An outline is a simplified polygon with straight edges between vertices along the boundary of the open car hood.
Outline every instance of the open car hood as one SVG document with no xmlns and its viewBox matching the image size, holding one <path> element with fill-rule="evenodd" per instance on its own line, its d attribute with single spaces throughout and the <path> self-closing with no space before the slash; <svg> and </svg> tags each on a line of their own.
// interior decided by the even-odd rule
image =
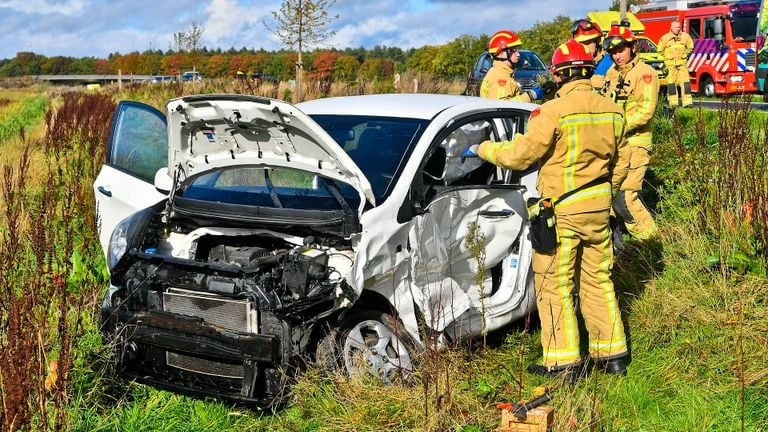
<svg viewBox="0 0 768 432">
<path fill-rule="evenodd" d="M 169 163 L 169 175 L 178 177 L 178 183 L 211 170 L 231 166 L 255 165 L 296 168 L 350 184 L 361 194 L 360 212 L 366 200 L 375 205 L 375 198 L 370 184 L 362 172 L 341 147 L 310 117 L 291 104 L 273 99 L 241 95 L 211 94 L 190 96 L 173 99 L 167 102 L 168 119 Z"/>
</svg>

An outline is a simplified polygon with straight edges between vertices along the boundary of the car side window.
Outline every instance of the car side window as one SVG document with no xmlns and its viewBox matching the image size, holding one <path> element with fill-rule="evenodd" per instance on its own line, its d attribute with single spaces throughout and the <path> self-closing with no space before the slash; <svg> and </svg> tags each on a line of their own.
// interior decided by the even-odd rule
<svg viewBox="0 0 768 432">
<path fill-rule="evenodd" d="M 430 202 L 438 192 L 447 188 L 461 186 L 485 185 L 492 181 L 497 170 L 495 166 L 478 158 L 466 158 L 462 159 L 461 154 L 472 145 L 478 145 L 486 140 L 496 140 L 503 139 L 492 119 L 476 119 L 457 126 L 445 136 L 431 152 L 421 169 L 421 179 L 423 190 L 422 198 L 425 204 Z"/>
<path fill-rule="evenodd" d="M 168 165 L 168 154 L 167 130 L 165 116 L 157 110 L 147 105 L 129 102 L 121 102 L 118 106 L 113 122 L 106 162 L 112 166 L 148 182 L 153 182 L 157 170 Z"/>
<path fill-rule="evenodd" d="M 466 123 L 452 131 L 439 145 L 445 150 L 446 158 L 442 181 L 447 187 L 459 183 L 464 185 L 473 184 L 487 184 L 487 175 L 473 175 L 485 165 L 489 165 L 479 158 L 467 158 L 462 160 L 461 155 L 468 147 L 479 144 L 487 140 L 498 140 L 499 137 L 493 124 L 486 119 Z"/>
</svg>

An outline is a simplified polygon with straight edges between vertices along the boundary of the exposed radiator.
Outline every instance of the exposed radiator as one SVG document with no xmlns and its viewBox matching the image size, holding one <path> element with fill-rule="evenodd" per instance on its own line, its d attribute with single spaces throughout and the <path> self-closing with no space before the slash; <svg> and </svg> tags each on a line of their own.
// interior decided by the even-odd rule
<svg viewBox="0 0 768 432">
<path fill-rule="evenodd" d="M 244 333 L 258 333 L 257 311 L 253 309 L 250 301 L 246 300 L 232 299 L 214 294 L 172 288 L 163 293 L 163 311 L 193 317 L 201 318 L 207 323 L 232 331 Z M 166 359 L 167 365 L 181 369 L 208 375 L 231 378 L 243 378 L 244 368 L 242 364 L 228 364 L 178 353 L 166 351 Z"/>
<path fill-rule="evenodd" d="M 205 322 L 231 331 L 249 333 L 258 333 L 257 311 L 252 308 L 250 301 L 223 297 L 215 294 L 171 288 L 163 294 L 163 311 L 193 317 L 202 318 Z"/>
</svg>

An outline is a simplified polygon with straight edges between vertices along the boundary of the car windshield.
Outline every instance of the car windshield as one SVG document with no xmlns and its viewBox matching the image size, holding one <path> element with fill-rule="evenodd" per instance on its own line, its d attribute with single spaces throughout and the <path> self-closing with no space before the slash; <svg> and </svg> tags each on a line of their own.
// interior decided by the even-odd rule
<svg viewBox="0 0 768 432">
<path fill-rule="evenodd" d="M 377 203 L 383 202 L 389 194 L 397 179 L 401 167 L 410 154 L 414 145 L 418 141 L 428 122 L 427 120 L 403 118 L 348 115 L 310 115 L 314 120 L 329 133 L 348 154 L 362 171 L 371 184 Z"/>
<path fill-rule="evenodd" d="M 637 51 L 640 53 L 657 53 L 657 48 L 649 39 L 641 38 L 637 38 Z"/>
<path fill-rule="evenodd" d="M 335 210 L 356 209 L 360 201 L 359 195 L 353 187 L 310 172 L 291 168 L 254 166 L 242 166 L 209 172 L 192 179 L 178 195 L 185 198 L 231 204 L 265 207 L 310 210 Z"/>
<path fill-rule="evenodd" d="M 754 42 L 756 39 L 757 17 L 744 17 L 742 18 L 735 18 L 731 20 L 732 36 L 735 41 L 740 42 Z"/>
<path fill-rule="evenodd" d="M 518 62 L 518 68 L 523 69 L 541 70 L 546 69 L 546 67 L 541 59 L 537 55 L 532 52 L 523 51 L 519 51 L 520 55 L 520 58 Z"/>
</svg>

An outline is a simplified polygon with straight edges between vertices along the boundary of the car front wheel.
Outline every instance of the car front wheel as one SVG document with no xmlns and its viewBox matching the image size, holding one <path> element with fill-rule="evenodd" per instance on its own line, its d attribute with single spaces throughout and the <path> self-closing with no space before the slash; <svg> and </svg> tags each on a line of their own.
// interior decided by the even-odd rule
<svg viewBox="0 0 768 432">
<path fill-rule="evenodd" d="M 416 355 L 416 344 L 400 323 L 391 315 L 376 311 L 363 311 L 361 312 L 352 312 L 342 322 L 338 330 L 332 331 L 319 343 L 316 353 L 316 361 L 322 367 L 328 370 L 343 370 L 350 376 L 362 374 L 370 374 L 378 377 L 387 384 L 411 382 Z"/>
</svg>

